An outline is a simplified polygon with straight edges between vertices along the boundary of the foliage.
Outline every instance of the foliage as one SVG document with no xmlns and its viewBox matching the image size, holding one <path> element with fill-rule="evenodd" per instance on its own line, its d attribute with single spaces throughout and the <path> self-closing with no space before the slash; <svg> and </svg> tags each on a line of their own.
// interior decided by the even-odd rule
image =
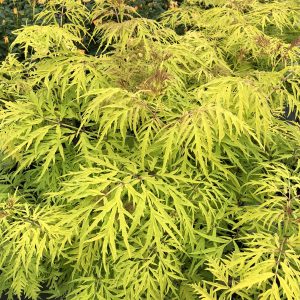
<svg viewBox="0 0 300 300">
<path fill-rule="evenodd" d="M 19 28 L 24 25 L 32 24 L 35 14 L 39 12 L 41 9 L 42 4 L 37 3 L 36 1 L 25 0 L 15 0 L 11 1 L 7 0 L 0 0 L 0 60 L 4 59 L 7 54 L 9 50 L 9 46 L 14 37 L 12 31 Z"/>
<path fill-rule="evenodd" d="M 132 0 L 128 2 L 128 3 L 134 7 L 136 7 L 139 14 L 143 16 L 144 17 L 157 19 L 160 15 L 168 9 L 170 1 L 166 0 Z"/>
<path fill-rule="evenodd" d="M 299 299 L 300 264 L 299 198 L 300 184 L 300 124 L 285 121 L 282 116 L 287 107 L 299 118 L 300 94 L 299 39 L 291 39 L 291 33 L 299 31 L 299 5 L 295 0 L 273 1 L 243 0 L 188 0 L 178 7 L 174 2 L 158 21 L 141 17 L 134 7 L 122 0 L 99 0 L 91 7 L 74 0 L 50 0 L 37 17 L 39 24 L 17 30 L 11 52 L 0 67 L 0 140 L 1 165 L 0 170 L 0 294 L 36 299 L 45 288 L 49 296 L 80 300 L 139 299 L 288 299 Z M 87 55 L 86 40 L 96 44 L 97 55 Z"/>
<path fill-rule="evenodd" d="M 36 22 L 35 17 L 43 8 L 47 3 L 54 4 L 60 2 L 41 0 L 0 0 L 0 60 L 4 59 L 7 54 L 10 45 L 14 38 L 13 31 L 25 25 L 31 25 Z M 140 15 L 149 18 L 156 18 L 169 7 L 169 2 L 166 0 L 134 0 L 128 3 L 137 9 Z M 86 0 L 82 3 L 90 10 L 94 4 L 94 0 Z M 93 47 L 89 47 L 90 53 L 94 51 Z M 89 23 L 85 23 L 85 27 L 89 27 Z M 65 22 L 68 16 L 64 16 Z M 47 10 L 49 15 L 49 5 Z M 61 11 L 57 12 L 60 16 Z M 42 13 L 39 17 L 43 17 Z M 52 8 L 54 8 L 52 4 Z"/>
</svg>

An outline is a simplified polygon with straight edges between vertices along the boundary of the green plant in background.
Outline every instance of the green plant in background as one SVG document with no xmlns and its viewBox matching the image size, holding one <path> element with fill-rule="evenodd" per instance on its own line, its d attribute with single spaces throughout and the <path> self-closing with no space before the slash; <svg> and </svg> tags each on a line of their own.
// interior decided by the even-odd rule
<svg viewBox="0 0 300 300">
<path fill-rule="evenodd" d="M 136 8 L 139 13 L 140 14 L 145 17 L 150 18 L 154 18 L 154 19 L 158 18 L 160 14 L 166 11 L 169 7 L 170 1 L 166 0 L 131 0 L 133 1 L 129 1 L 129 4 Z"/>
<path fill-rule="evenodd" d="M 283 115 L 287 108 L 299 118 L 299 38 L 291 39 L 290 34 L 299 32 L 299 3 L 293 0 L 275 1 L 241 0 L 184 1 L 180 6 L 173 2 L 158 21 L 141 17 L 135 6 L 122 0 L 97 0 L 91 7 L 84 1 L 52 0 L 44 3 L 44 10 L 36 17 L 40 25 L 27 26 L 18 30 L 12 46 L 19 54 L 8 54 L 0 69 L 0 140 L 1 165 L 0 170 L 0 294 L 37 299 L 42 292 L 50 296 L 76 300 L 103 299 L 211 299 L 300 299 L 300 264 L 299 198 L 300 184 L 300 129 L 297 123 L 284 120 Z M 96 55 L 88 55 L 88 42 L 95 43 Z"/>
<path fill-rule="evenodd" d="M 12 31 L 19 28 L 24 25 L 33 23 L 34 15 L 40 11 L 41 7 L 42 1 L 38 1 L 38 4 L 36 1 L 24 0 L 0 0 L 0 60 L 4 59 L 8 52 L 9 46 L 13 39 Z"/>
<path fill-rule="evenodd" d="M 4 59 L 8 52 L 10 44 L 14 39 L 13 31 L 25 25 L 33 24 L 35 16 L 40 12 L 47 1 L 45 0 L 0 0 L 0 60 Z M 136 8 L 140 15 L 149 18 L 158 18 L 160 14 L 167 10 L 169 7 L 169 1 L 165 0 L 134 0 L 127 3 Z M 87 9 L 91 9 L 94 4 L 94 0 L 83 1 Z M 89 47 L 90 53 L 94 53 L 93 47 Z M 86 26 L 88 27 L 91 25 L 87 23 Z"/>
</svg>

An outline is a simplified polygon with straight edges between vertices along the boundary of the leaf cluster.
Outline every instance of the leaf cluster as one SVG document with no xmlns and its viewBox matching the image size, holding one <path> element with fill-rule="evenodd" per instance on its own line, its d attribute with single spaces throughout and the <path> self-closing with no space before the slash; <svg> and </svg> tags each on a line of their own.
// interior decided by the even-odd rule
<svg viewBox="0 0 300 300">
<path fill-rule="evenodd" d="M 0 233 L 0 294 L 37 299 L 45 289 L 49 296 L 83 300 L 120 299 L 298 299 L 300 295 L 299 241 L 300 139 L 299 123 L 283 119 L 286 113 L 299 118 L 300 94 L 299 40 L 290 38 L 290 32 L 299 32 L 299 8 L 294 1 L 285 0 L 280 2 L 248 0 L 230 1 L 184 1 L 181 6 L 174 5 L 158 20 L 143 18 L 128 2 L 121 0 L 99 0 L 89 9 L 82 1 L 55 0 L 45 3 L 45 8 L 37 17 L 40 23 L 17 30 L 12 50 L 0 67 Z M 86 41 L 96 44 L 97 54 L 87 54 Z M 16 47 L 22 51 L 22 57 L 12 53 Z"/>
</svg>

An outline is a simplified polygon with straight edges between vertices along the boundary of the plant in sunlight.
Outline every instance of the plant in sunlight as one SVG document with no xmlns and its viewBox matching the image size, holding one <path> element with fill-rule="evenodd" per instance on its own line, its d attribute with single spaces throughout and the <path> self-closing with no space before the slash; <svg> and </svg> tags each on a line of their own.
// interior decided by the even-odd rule
<svg viewBox="0 0 300 300">
<path fill-rule="evenodd" d="M 157 20 L 143 18 L 129 0 L 98 0 L 89 8 L 85 1 L 65 0 L 48 0 L 36 18 L 37 24 L 18 29 L 10 53 L 0 66 L 0 234 L 0 294 L 20 298 L 38 299 L 40 295 L 70 300 L 149 299 L 217 299 L 300 299 L 300 201 L 300 128 L 296 121 L 300 114 L 299 21 L 299 3 L 294 0 L 273 1 L 243 0 L 170 1 L 168 10 Z M 89 54 L 88 48 L 91 43 L 96 44 L 97 54 Z"/>
</svg>

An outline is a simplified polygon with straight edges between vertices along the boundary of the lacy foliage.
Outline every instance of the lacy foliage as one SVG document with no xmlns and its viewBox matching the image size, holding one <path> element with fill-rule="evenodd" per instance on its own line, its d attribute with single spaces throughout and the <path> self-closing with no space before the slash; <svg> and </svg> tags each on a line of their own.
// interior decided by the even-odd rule
<svg viewBox="0 0 300 300">
<path fill-rule="evenodd" d="M 70 0 L 54 0 L 45 2 L 45 8 L 37 17 L 43 24 L 24 27 L 17 31 L 12 50 L 0 67 L 0 157 L 0 293 L 37 299 L 41 291 L 65 299 L 182 299 L 300 299 L 300 263 L 299 199 L 300 183 L 300 132 L 298 123 L 284 120 L 284 112 L 299 117 L 300 101 L 299 39 L 293 38 L 293 32 L 299 32 L 299 2 L 292 0 L 277 1 L 235 0 L 186 1 L 179 7 L 175 4 L 157 21 L 141 18 L 134 8 L 121 0 L 97 1 L 90 12 L 82 2 Z M 97 44 L 97 55 L 86 55 L 84 46 L 86 38 Z M 94 27 L 92 34 L 84 25 L 92 22 Z M 56 18 L 62 8 L 65 19 Z M 19 58 L 14 49 L 22 52 L 24 60 Z"/>
</svg>

